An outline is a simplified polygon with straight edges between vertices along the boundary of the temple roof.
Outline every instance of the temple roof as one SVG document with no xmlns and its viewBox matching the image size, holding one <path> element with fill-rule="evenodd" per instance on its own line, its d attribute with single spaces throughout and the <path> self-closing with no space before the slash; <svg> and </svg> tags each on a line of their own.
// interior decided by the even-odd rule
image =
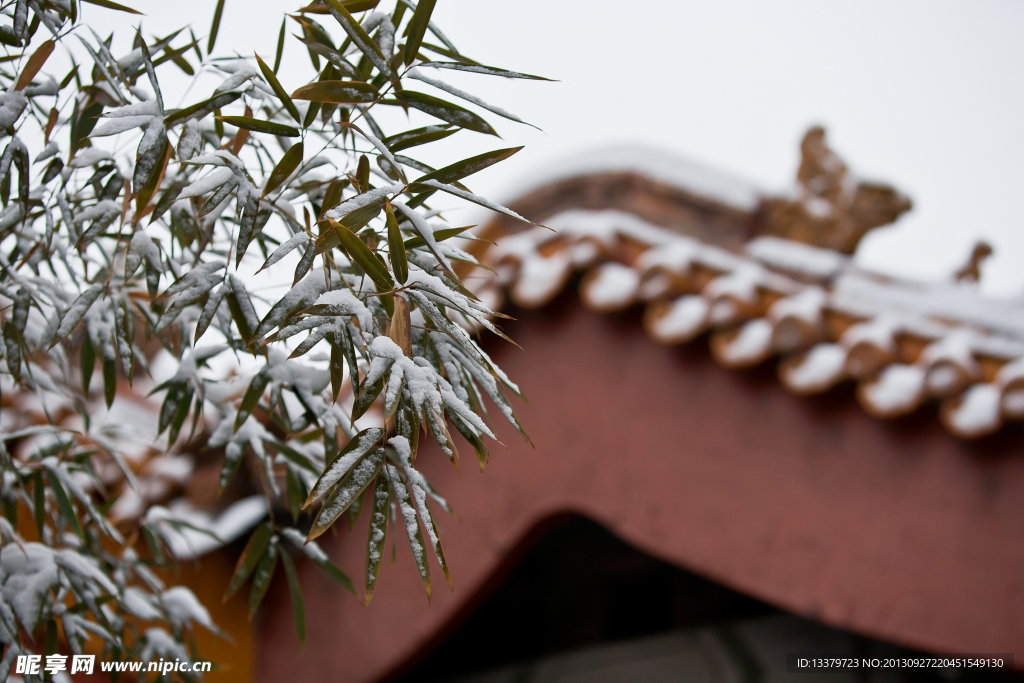
<svg viewBox="0 0 1024 683">
<path fill-rule="evenodd" d="M 542 308 L 579 275 L 579 296 L 587 308 L 604 314 L 644 305 L 643 325 L 650 339 L 662 345 L 683 344 L 707 333 L 713 356 L 723 367 L 748 368 L 778 357 L 779 380 L 791 392 L 807 395 L 822 393 L 845 381 L 857 382 L 857 399 L 872 415 L 888 419 L 911 413 L 927 402 L 938 402 L 941 422 L 957 437 L 974 438 L 997 432 L 1006 421 L 1024 419 L 1024 301 L 985 298 L 971 281 L 917 282 L 878 274 L 855 265 L 850 256 L 865 231 L 888 222 L 910 207 L 909 200 L 885 185 L 856 181 L 824 144 L 821 129 L 813 129 L 804 140 L 804 158 L 795 190 L 782 195 L 756 194 L 751 185 L 682 160 L 673 168 L 663 154 L 653 154 L 645 166 L 643 154 L 621 150 L 589 155 L 559 169 L 512 207 L 547 227 L 526 227 L 499 219 L 480 233 L 494 242 L 480 258 L 494 273 L 473 273 L 480 296 L 491 306 L 501 306 L 506 296 L 520 309 Z"/>
</svg>

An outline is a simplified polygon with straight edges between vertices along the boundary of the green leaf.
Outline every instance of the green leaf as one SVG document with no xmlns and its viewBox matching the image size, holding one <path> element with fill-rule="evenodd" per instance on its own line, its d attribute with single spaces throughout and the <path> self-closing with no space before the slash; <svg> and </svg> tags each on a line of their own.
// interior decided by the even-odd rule
<svg viewBox="0 0 1024 683">
<path fill-rule="evenodd" d="M 294 103 L 280 83 L 276 75 L 276 66 L 273 71 L 269 67 L 257 54 L 256 58 L 262 73 L 278 98 L 279 98 L 295 122 L 301 122 L 301 117 Z M 281 46 L 279 46 L 277 62 L 280 63 L 280 52 Z M 284 25 L 282 23 L 282 38 Z"/>
<path fill-rule="evenodd" d="M 116 392 L 116 360 L 113 358 L 105 358 L 102 365 L 104 382 L 104 394 L 106 406 L 109 409 L 113 402 Z"/>
<path fill-rule="evenodd" d="M 414 61 L 422 43 L 436 0 L 419 0 L 410 22 L 404 56 L 404 64 L 409 67 Z"/>
<path fill-rule="evenodd" d="M 286 491 L 289 510 L 292 516 L 293 522 L 297 521 L 303 501 L 307 495 L 301 478 L 295 473 L 291 467 L 286 467 Z"/>
<path fill-rule="evenodd" d="M 434 125 L 412 130 L 383 139 L 386 146 L 394 153 L 410 148 L 443 139 L 457 132 L 460 128 Z"/>
<path fill-rule="evenodd" d="M 308 108 L 302 122 L 303 129 L 307 128 L 315 121 L 316 117 L 320 110 L 321 106 L 320 102 L 312 102 Z"/>
<path fill-rule="evenodd" d="M 389 487 L 385 476 L 378 476 L 373 492 L 373 506 L 368 535 L 365 580 L 365 604 L 369 605 L 376 585 L 386 542 L 387 523 L 389 512 Z"/>
<path fill-rule="evenodd" d="M 408 106 L 419 110 L 459 127 L 486 134 L 497 136 L 496 132 L 484 119 L 472 112 L 462 107 L 429 95 L 409 90 L 403 90 L 395 95 L 397 101 L 404 106 Z"/>
<path fill-rule="evenodd" d="M 262 601 L 270 585 L 271 580 L 276 569 L 279 552 L 279 546 L 276 538 L 272 538 L 254 573 L 250 596 L 248 611 L 248 616 L 251 621 L 259 605 Z"/>
<path fill-rule="evenodd" d="M 165 117 L 164 121 L 166 126 L 170 126 L 194 118 L 202 118 L 213 111 L 228 105 L 238 99 L 242 94 L 238 91 L 231 91 L 219 94 L 211 98 L 178 110 L 172 112 Z"/>
<path fill-rule="evenodd" d="M 220 24 L 222 17 L 224 8 L 225 0 L 218 0 L 215 10 L 210 34 L 208 42 L 207 52 L 208 54 L 212 53 L 218 33 Z"/>
<path fill-rule="evenodd" d="M 88 396 L 91 377 L 94 369 L 96 357 L 95 351 L 89 337 L 86 333 L 83 338 L 80 355 L 80 366 L 81 372 L 83 393 Z"/>
<path fill-rule="evenodd" d="M 325 80 L 308 84 L 299 88 L 292 93 L 291 98 L 323 103 L 344 104 L 372 103 L 379 95 L 377 88 L 371 84 L 359 81 Z"/>
<path fill-rule="evenodd" d="M 331 225 L 341 242 L 342 247 L 353 260 L 374 282 L 377 286 L 379 291 L 388 291 L 394 288 L 394 284 L 391 275 L 366 244 L 347 228 L 332 219 L 329 219 Z"/>
<path fill-rule="evenodd" d="M 324 503 L 307 537 L 307 541 L 313 540 L 325 532 L 341 514 L 345 512 L 351 504 L 367 487 L 379 473 L 385 461 L 385 453 L 383 448 L 379 448 L 363 458 L 348 476 L 333 492 Z"/>
<path fill-rule="evenodd" d="M 335 180 L 331 181 L 325 191 L 320 209 L 320 217 L 322 217 L 326 212 L 339 204 L 341 200 L 343 190 L 348 183 L 348 179 L 342 180 Z"/>
<path fill-rule="evenodd" d="M 465 227 L 449 228 L 439 230 L 433 233 L 436 242 L 440 242 L 459 235 L 475 226 L 463 226 Z M 417 236 L 404 241 L 405 250 L 409 250 L 425 246 L 426 242 L 421 237 Z"/>
<path fill-rule="evenodd" d="M 248 418 L 258 403 L 269 381 L 269 366 L 264 366 L 254 377 L 249 386 L 242 400 L 235 420 L 234 431 L 238 430 Z"/>
<path fill-rule="evenodd" d="M 345 342 L 345 337 L 340 331 L 331 335 L 332 346 L 331 349 L 330 366 L 329 366 L 331 378 L 333 402 L 336 402 L 338 397 L 343 380 L 344 368 L 344 363 L 346 355 Z"/>
<path fill-rule="evenodd" d="M 235 126 L 239 128 L 261 133 L 265 133 L 285 137 L 297 137 L 301 134 L 297 128 L 283 124 L 271 121 L 263 120 L 242 116 L 216 116 L 215 119 Z"/>
<path fill-rule="evenodd" d="M 256 567 L 268 546 L 272 533 L 272 525 L 268 522 L 260 525 L 250 538 L 238 561 L 235 571 L 230 581 L 224 596 L 225 601 L 238 591 Z"/>
<path fill-rule="evenodd" d="M 304 648 L 305 640 L 305 618 L 303 597 L 295 568 L 292 560 L 287 552 L 282 551 L 280 554 L 281 560 L 285 570 L 292 605 L 293 617 L 295 623 L 297 635 L 300 643 L 300 647 Z"/>
<path fill-rule="evenodd" d="M 354 13 L 366 11 L 376 8 L 380 0 L 342 0 L 342 4 L 350 13 Z M 327 6 L 320 4 L 312 4 L 299 10 L 300 13 L 317 14 L 329 14 Z"/>
<path fill-rule="evenodd" d="M 408 278 L 408 267 L 406 251 L 407 246 L 403 241 L 402 235 L 392 208 L 390 202 L 385 203 L 389 256 L 395 278 L 399 284 L 405 284 Z"/>
<path fill-rule="evenodd" d="M 84 2 L 109 9 L 135 14 L 142 14 L 141 12 L 108 0 L 81 0 Z M 74 3 L 72 3 L 72 7 L 74 7 Z"/>
<path fill-rule="evenodd" d="M 424 175 L 413 182 L 413 186 L 427 180 L 435 180 L 442 183 L 449 184 L 476 173 L 502 161 L 514 155 L 524 147 L 515 147 L 495 150 L 468 158 Z M 426 187 L 421 185 L 420 189 Z"/>
<path fill-rule="evenodd" d="M 342 2 L 338 0 L 325 0 L 329 11 L 339 23 L 355 45 L 384 76 L 391 78 L 391 71 L 382 52 Z"/>
<path fill-rule="evenodd" d="M 58 504 L 58 507 L 63 518 L 74 533 L 83 540 L 85 540 L 85 535 L 72 504 L 61 484 L 58 477 L 51 471 L 47 471 L 47 478 Z"/>
<path fill-rule="evenodd" d="M 276 74 L 280 66 L 283 54 L 285 33 L 286 31 L 286 19 L 283 19 L 279 33 L 274 65 L 273 70 L 274 74 Z M 297 116 L 296 118 L 297 122 L 299 120 Z"/>
<path fill-rule="evenodd" d="M 304 145 L 303 141 L 299 141 L 287 150 L 273 170 L 267 180 L 261 199 L 276 189 L 292 174 L 302 161 L 304 153 Z"/>
<path fill-rule="evenodd" d="M 377 428 L 367 428 L 354 435 L 331 463 L 329 463 L 317 481 L 301 508 L 304 509 L 354 470 L 361 460 L 377 446 L 384 435 L 384 430 Z"/>
</svg>

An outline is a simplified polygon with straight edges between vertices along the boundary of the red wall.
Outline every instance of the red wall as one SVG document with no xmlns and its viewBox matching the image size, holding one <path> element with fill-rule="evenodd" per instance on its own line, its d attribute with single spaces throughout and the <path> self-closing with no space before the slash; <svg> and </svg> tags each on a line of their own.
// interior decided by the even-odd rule
<svg viewBox="0 0 1024 683">
<path fill-rule="evenodd" d="M 894 425 L 867 416 L 846 390 L 811 399 L 786 394 L 768 367 L 745 373 L 721 369 L 709 358 L 704 341 L 677 348 L 657 347 L 643 335 L 636 312 L 606 317 L 583 310 L 572 293 L 543 310 L 523 313 L 508 331 L 525 350 L 494 345 L 492 357 L 518 382 L 531 403 L 516 408 L 537 447 L 534 451 L 511 429 L 499 424 L 499 434 L 511 453 L 495 445 L 489 467 L 480 475 L 471 448 L 463 449 L 460 473 L 434 448 L 422 451 L 419 463 L 435 487 L 448 497 L 459 517 L 438 519 L 456 591 L 450 594 L 435 564 L 433 605 L 427 605 L 404 538 L 399 540 L 397 563 L 384 569 L 371 606 L 338 589 L 309 565 L 303 568 L 308 624 L 307 651 L 299 658 L 286 587 L 276 584 L 257 643 L 257 680 L 372 681 L 427 646 L 472 598 L 520 539 L 541 520 L 562 510 L 584 513 L 643 550 L 788 610 L 869 635 L 935 651 L 982 653 L 1024 651 L 1024 461 L 1017 436 L 1006 436 L 976 444 L 960 443 L 940 428 L 932 410 Z M 356 528 L 324 543 L 343 568 L 361 585 L 366 540 L 365 515 Z"/>
</svg>

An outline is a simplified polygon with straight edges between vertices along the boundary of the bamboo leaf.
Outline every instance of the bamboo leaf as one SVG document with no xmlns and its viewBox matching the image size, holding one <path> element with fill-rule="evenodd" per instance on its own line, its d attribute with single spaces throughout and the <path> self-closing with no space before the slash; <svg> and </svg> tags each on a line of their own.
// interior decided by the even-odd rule
<svg viewBox="0 0 1024 683">
<path fill-rule="evenodd" d="M 499 76 L 512 79 L 521 79 L 538 80 L 554 82 L 553 79 L 492 67 L 475 64 L 468 64 L 456 62 L 435 62 L 433 61 L 420 63 L 416 68 L 425 67 L 454 70 L 487 75 Z"/>
<path fill-rule="evenodd" d="M 459 127 L 486 134 L 497 136 L 496 131 L 482 118 L 476 114 L 462 107 L 429 95 L 409 90 L 403 90 L 395 95 L 396 99 L 400 104 L 417 109 Z"/>
<path fill-rule="evenodd" d="M 250 622 L 270 586 L 271 580 L 276 569 L 279 552 L 279 546 L 276 538 L 271 538 L 268 546 L 254 573 L 248 608 L 248 617 Z"/>
<path fill-rule="evenodd" d="M 377 581 L 386 543 L 387 523 L 390 499 L 388 482 L 384 476 L 378 476 L 373 492 L 373 501 L 372 513 L 368 533 L 364 599 L 366 606 L 370 603 Z"/>
<path fill-rule="evenodd" d="M 138 11 L 111 1 L 112 0 L 81 0 L 84 2 L 109 9 L 126 12 L 132 14 L 137 14 L 141 15 L 142 13 Z M 74 3 L 72 3 L 72 7 L 74 7 Z"/>
<path fill-rule="evenodd" d="M 84 541 L 86 536 L 71 502 L 63 488 L 56 474 L 48 470 L 46 475 L 58 504 L 61 515 L 74 533 Z"/>
<path fill-rule="evenodd" d="M 300 643 L 300 647 L 304 649 L 305 641 L 305 615 L 303 597 L 295 568 L 292 560 L 287 552 L 281 551 L 280 556 L 286 574 L 292 606 L 293 616 L 297 634 Z"/>
<path fill-rule="evenodd" d="M 53 40 L 47 40 L 39 46 L 27 61 L 24 68 L 19 76 L 14 89 L 16 92 L 22 90 L 29 85 L 53 51 L 55 44 Z"/>
<path fill-rule="evenodd" d="M 412 358 L 412 330 L 410 309 L 405 298 L 397 294 L 393 297 L 394 307 L 394 312 L 392 316 L 388 337 L 400 348 L 407 357 Z"/>
<path fill-rule="evenodd" d="M 342 2 L 338 0 L 325 0 L 329 11 L 339 23 L 355 45 L 366 57 L 385 77 L 390 79 L 392 74 L 384 56 L 377 45 L 370 37 Z"/>
<path fill-rule="evenodd" d="M 386 138 L 383 141 L 392 152 L 396 153 L 403 150 L 443 139 L 457 132 L 459 128 L 446 125 L 440 126 L 435 125 L 412 130 Z"/>
<path fill-rule="evenodd" d="M 113 358 L 104 358 L 102 369 L 103 369 L 104 387 L 104 395 L 106 406 L 109 410 L 113 402 L 116 391 L 116 360 Z M 173 442 L 173 438 L 170 440 Z"/>
<path fill-rule="evenodd" d="M 409 67 L 414 61 L 422 43 L 436 0 L 419 0 L 409 25 L 407 40 L 404 55 L 404 64 Z"/>
<path fill-rule="evenodd" d="M 263 75 L 273 90 L 293 119 L 297 122 L 301 122 L 301 117 L 294 103 L 281 84 L 276 75 L 276 67 L 272 71 L 267 64 L 256 54 L 257 61 Z M 280 53 L 281 47 L 279 44 L 277 63 L 280 63 Z"/>
<path fill-rule="evenodd" d="M 377 88 L 369 83 L 357 81 L 325 80 L 308 84 L 299 88 L 292 93 L 291 98 L 323 103 L 344 104 L 356 104 L 373 102 L 379 95 Z"/>
<path fill-rule="evenodd" d="M 390 202 L 385 202 L 385 206 L 389 256 L 395 278 L 399 284 L 405 284 L 408 278 L 408 267 L 406 251 L 407 246 L 403 241 L 401 232 L 399 228 Z"/>
<path fill-rule="evenodd" d="M 391 275 L 366 244 L 347 228 L 332 219 L 329 219 L 331 225 L 341 242 L 342 247 L 353 260 L 374 282 L 377 286 L 379 291 L 387 291 L 393 289 L 394 285 Z"/>
<path fill-rule="evenodd" d="M 384 430 L 377 428 L 367 428 L 353 436 L 332 462 L 327 467 L 314 486 L 302 507 L 303 510 L 321 495 L 326 492 L 350 473 L 364 457 L 376 447 L 384 435 Z"/>
<path fill-rule="evenodd" d="M 300 141 L 290 147 L 282 157 L 269 176 L 262 194 L 261 199 L 276 189 L 292 174 L 302 161 L 304 152 L 304 143 Z"/>
<path fill-rule="evenodd" d="M 273 71 L 275 75 L 278 71 L 283 57 L 284 42 L 286 27 L 286 19 L 282 19 L 282 22 L 278 38 L 278 42 L 276 50 Z M 299 120 L 296 116 L 297 122 Z"/>
<path fill-rule="evenodd" d="M 286 467 L 286 493 L 289 510 L 292 516 L 293 522 L 297 521 L 299 515 L 301 511 L 302 504 L 307 494 L 306 494 L 302 480 L 291 467 Z"/>
<path fill-rule="evenodd" d="M 268 366 L 264 366 L 254 377 L 246 391 L 241 403 L 235 420 L 234 431 L 237 431 L 249 417 L 261 398 L 270 378 Z"/>
<path fill-rule="evenodd" d="M 174 124 L 183 122 L 192 118 L 202 118 L 213 111 L 228 105 L 238 99 L 242 94 L 238 91 L 229 91 L 200 102 L 170 113 L 164 119 L 165 125 L 169 126 Z"/>
<path fill-rule="evenodd" d="M 399 510 L 400 520 L 404 527 L 423 586 L 429 600 L 431 596 L 431 584 L 425 544 L 414 507 L 411 503 L 409 494 L 395 467 L 389 464 L 387 468 L 391 481 L 391 488 Z"/>
<path fill-rule="evenodd" d="M 434 180 L 446 184 L 451 184 L 511 157 L 524 147 L 515 147 L 495 150 L 468 158 L 424 175 L 414 181 L 413 186 L 428 180 Z M 422 185 L 419 189 L 425 189 Z"/>
<path fill-rule="evenodd" d="M 238 591 L 256 567 L 268 546 L 272 533 L 272 528 L 269 522 L 259 526 L 249 539 L 239 559 L 232 577 L 223 598 L 225 601 Z"/>
<path fill-rule="evenodd" d="M 324 503 L 307 537 L 307 541 L 312 540 L 324 533 L 338 517 L 346 511 L 351 504 L 367 487 L 379 473 L 385 461 L 385 453 L 383 448 L 378 448 L 360 460 L 360 461 L 348 476 L 334 491 Z"/>
<path fill-rule="evenodd" d="M 436 242 L 441 242 L 461 234 L 475 226 L 463 226 L 465 227 L 449 228 L 439 230 L 433 233 L 434 238 Z M 425 242 L 421 237 L 417 236 L 404 241 L 405 250 L 409 250 L 425 246 Z"/>
<path fill-rule="evenodd" d="M 297 137 L 301 134 L 298 129 L 294 127 L 272 121 L 262 120 L 244 116 L 215 116 L 215 119 L 235 126 L 238 128 L 261 133 L 265 133 L 285 137 Z"/>
<path fill-rule="evenodd" d="M 218 0 L 215 10 L 208 42 L 207 53 L 208 54 L 212 53 L 218 33 L 224 9 L 225 0 Z"/>
<path fill-rule="evenodd" d="M 91 377 L 94 370 L 96 355 L 88 335 L 84 335 L 80 353 L 80 368 L 81 372 L 83 393 L 88 397 Z"/>
</svg>

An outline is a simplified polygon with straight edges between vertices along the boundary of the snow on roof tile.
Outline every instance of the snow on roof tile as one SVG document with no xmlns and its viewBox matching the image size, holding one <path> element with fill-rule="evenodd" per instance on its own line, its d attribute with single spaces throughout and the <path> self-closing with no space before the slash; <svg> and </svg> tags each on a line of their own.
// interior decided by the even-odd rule
<svg viewBox="0 0 1024 683">
<path fill-rule="evenodd" d="M 788 390 L 805 395 L 826 391 L 842 381 L 858 382 L 857 398 L 867 411 L 882 419 L 914 412 L 931 397 L 941 402 L 941 421 L 950 432 L 962 438 L 975 438 L 997 431 L 1005 421 L 1024 419 L 1024 302 L 983 298 L 974 286 L 955 283 L 920 283 L 886 277 L 858 268 L 842 253 L 776 237 L 759 237 L 748 241 L 740 253 L 656 225 L 621 210 L 586 211 L 573 208 L 545 220 L 556 232 L 535 228 L 497 238 L 481 260 L 501 274 L 498 284 L 506 287 L 514 303 L 524 308 L 539 308 L 563 290 L 573 271 L 582 272 L 580 297 L 585 306 L 600 313 L 621 310 L 638 303 L 645 305 L 644 326 L 649 336 L 659 344 L 680 344 L 708 331 L 714 359 L 726 367 L 750 367 L 778 355 L 780 381 Z"/>
</svg>

